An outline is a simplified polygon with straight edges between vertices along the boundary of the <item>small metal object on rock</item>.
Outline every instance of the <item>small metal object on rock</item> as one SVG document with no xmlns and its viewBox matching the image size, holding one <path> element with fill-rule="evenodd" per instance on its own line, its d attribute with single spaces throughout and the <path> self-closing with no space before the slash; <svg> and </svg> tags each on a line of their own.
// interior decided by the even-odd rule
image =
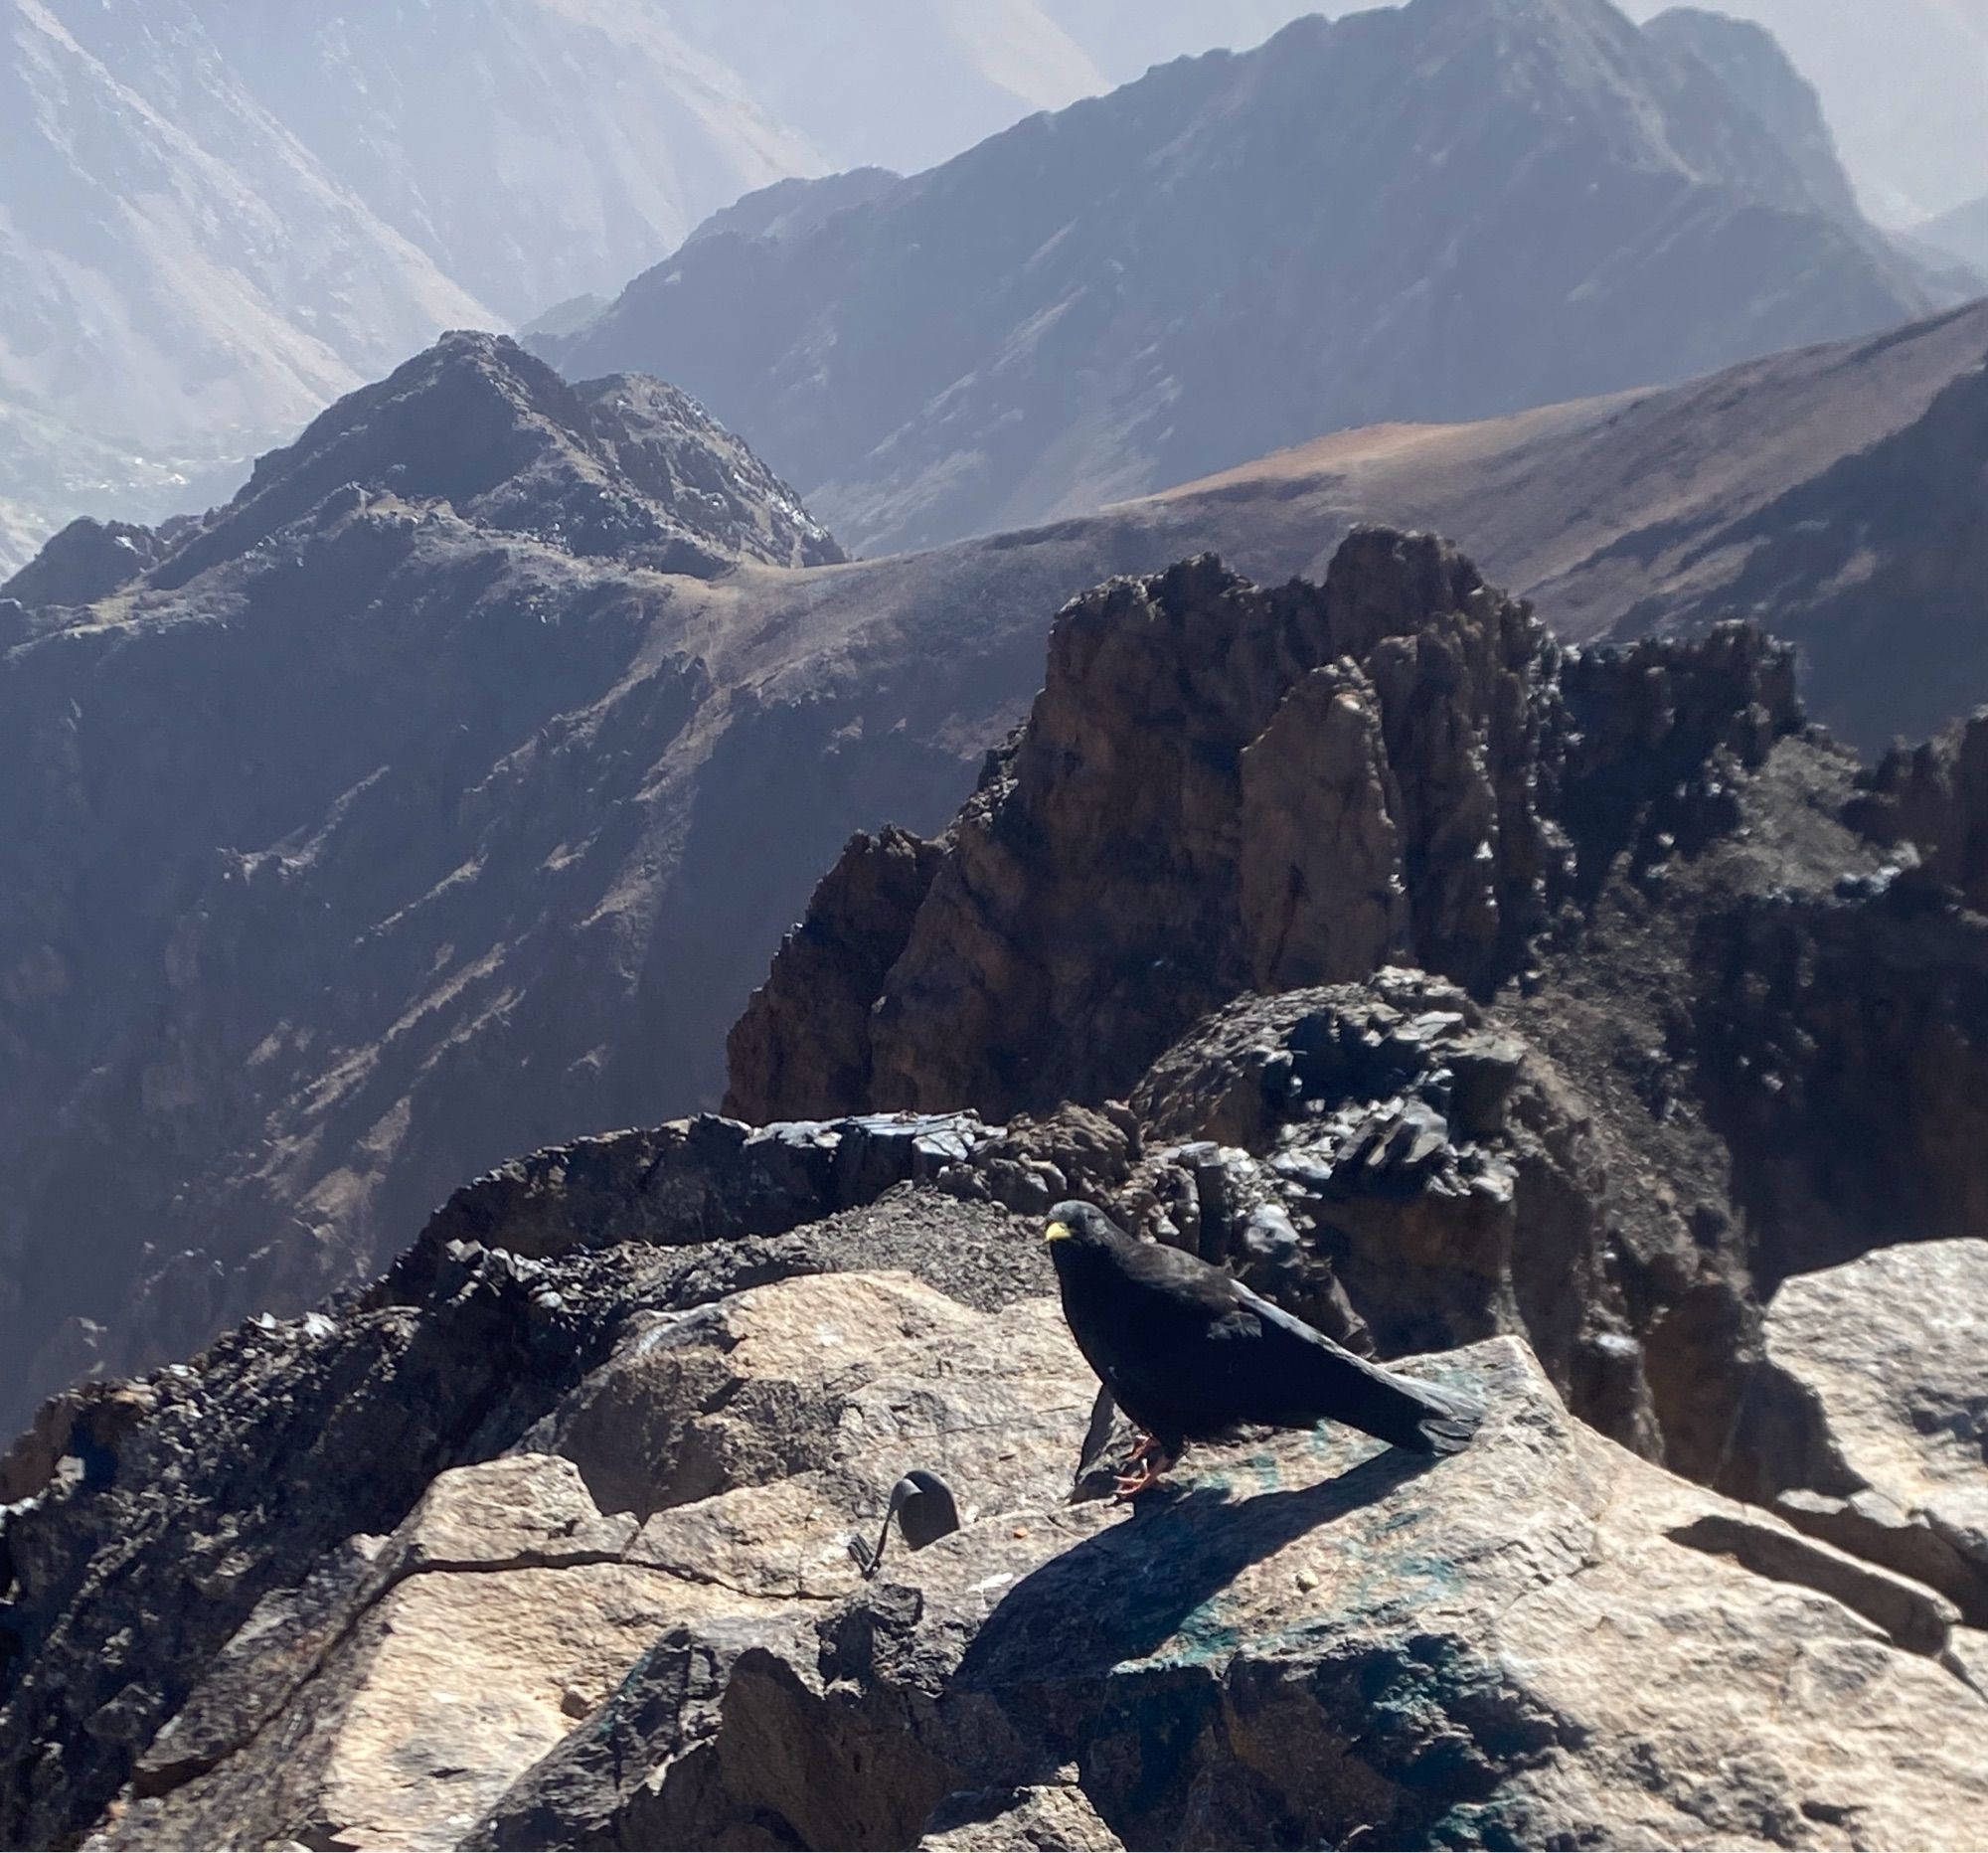
<svg viewBox="0 0 1988 1853">
<path fill-rule="evenodd" d="M 900 1479 L 893 1488 L 879 1539 L 874 1550 L 860 1539 L 852 1538 L 848 1548 L 868 1581 L 880 1570 L 888 1543 L 892 1519 L 896 1518 L 908 1548 L 916 1551 L 960 1529 L 961 1523 L 952 1491 L 938 1475 L 916 1468 Z"/>
</svg>

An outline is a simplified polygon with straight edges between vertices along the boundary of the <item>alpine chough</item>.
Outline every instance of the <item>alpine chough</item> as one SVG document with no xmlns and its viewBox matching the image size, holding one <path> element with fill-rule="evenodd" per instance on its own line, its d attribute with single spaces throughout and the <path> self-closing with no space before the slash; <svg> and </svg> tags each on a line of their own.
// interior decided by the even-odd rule
<svg viewBox="0 0 1988 1853">
<path fill-rule="evenodd" d="M 1340 1423 L 1423 1455 L 1454 1452 L 1468 1443 L 1481 1416 L 1475 1405 L 1423 1383 L 1400 1376 L 1358 1357 L 1221 1270 L 1180 1250 L 1133 1240 L 1090 1204 L 1064 1202 L 1051 1210 L 1047 1233 L 1066 1317 L 1077 1345 L 1121 1409 L 1145 1433 L 1127 1464 L 1141 1470 L 1119 1482 L 1122 1498 L 1144 1491 L 1175 1463 L 1188 1441 L 1221 1438 L 1247 1425 L 1307 1429 L 1323 1419 Z"/>
</svg>

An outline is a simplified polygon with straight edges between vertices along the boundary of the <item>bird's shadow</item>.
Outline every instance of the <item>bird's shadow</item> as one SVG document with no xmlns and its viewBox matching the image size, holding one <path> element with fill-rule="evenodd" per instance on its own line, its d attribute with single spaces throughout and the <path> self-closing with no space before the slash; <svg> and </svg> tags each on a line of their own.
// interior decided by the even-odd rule
<svg viewBox="0 0 1988 1853">
<path fill-rule="evenodd" d="M 1390 1448 L 1327 1480 L 1299 1489 L 1233 1498 L 1225 1487 L 1198 1487 L 1172 1496 L 1146 1495 L 1127 1519 L 1074 1546 L 1023 1579 L 999 1601 L 972 1641 L 952 1681 L 955 1690 L 992 1690 L 1018 1683 L 1092 1675 L 1155 1653 L 1179 1636 L 1182 1652 L 1220 1654 L 1232 1645 L 1219 1624 L 1196 1613 L 1243 1571 L 1304 1535 L 1381 1500 L 1440 1463 L 1432 1457 Z"/>
</svg>

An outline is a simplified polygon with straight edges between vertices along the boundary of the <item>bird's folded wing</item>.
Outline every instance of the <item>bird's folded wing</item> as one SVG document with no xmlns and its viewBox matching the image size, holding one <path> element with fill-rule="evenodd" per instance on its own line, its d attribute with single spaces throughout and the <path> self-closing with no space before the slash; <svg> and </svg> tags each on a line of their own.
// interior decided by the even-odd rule
<svg viewBox="0 0 1988 1853">
<path fill-rule="evenodd" d="M 1291 1388 L 1319 1418 L 1342 1423 L 1402 1446 L 1424 1452 L 1452 1452 L 1466 1444 L 1482 1418 L 1482 1408 L 1468 1398 L 1396 1373 L 1353 1354 L 1301 1320 L 1237 1283 L 1238 1307 L 1213 1328 L 1219 1335 L 1232 1328 L 1239 1339 L 1246 1339 L 1252 1326 L 1268 1363 L 1289 1376 Z"/>
</svg>

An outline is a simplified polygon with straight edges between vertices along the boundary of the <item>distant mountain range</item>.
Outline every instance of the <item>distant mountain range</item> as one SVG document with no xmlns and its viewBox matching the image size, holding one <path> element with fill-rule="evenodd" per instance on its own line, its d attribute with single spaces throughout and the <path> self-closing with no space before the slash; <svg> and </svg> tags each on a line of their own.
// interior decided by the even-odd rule
<svg viewBox="0 0 1988 1853">
<path fill-rule="evenodd" d="M 1038 110 L 1060 108 L 1183 53 L 1251 44 L 1302 10 L 1301 0 L 881 0 L 852 12 L 787 0 L 339 0 L 304 17 L 250 0 L 163 0 L 139 10 L 73 0 L 0 0 L 0 242 L 12 285 L 0 307 L 0 573 L 77 511 L 152 521 L 219 497 L 252 452 L 289 436 L 331 398 L 381 374 L 449 325 L 528 326 L 544 340 L 570 339 L 629 276 L 673 252 L 745 193 L 841 168 L 922 169 Z M 1840 211 L 1847 188 L 1806 91 L 1771 47 L 1728 32 L 1709 63 L 1782 148 L 1764 164 L 1707 103 L 1636 57 L 1592 52 L 1601 0 L 1539 6 L 1492 20 L 1452 7 L 1459 45 L 1378 113 L 1421 124 L 1405 144 L 1384 121 L 1355 148 L 1286 99 L 1281 152 L 1266 132 L 1237 137 L 1252 198 L 1241 213 L 1185 170 L 1225 164 L 1222 101 L 1179 73 L 1145 93 L 1198 124 L 1168 158 L 1151 122 L 1099 132 L 1115 204 L 991 165 L 973 172 L 1024 187 L 1007 239 L 1058 240 L 1027 278 L 976 307 L 984 351 L 934 371 L 907 355 L 949 434 L 930 450 L 948 469 L 937 498 L 970 498 L 978 464 L 956 433 L 980 413 L 1042 422 L 1007 387 L 1036 370 L 1038 347 L 1082 355 L 1086 326 L 1135 344 L 1083 362 L 1085 411 L 978 527 L 1235 460 L 1310 431 L 1239 411 L 1250 427 L 1222 451 L 1195 450 L 1198 305 L 1163 306 L 1209 261 L 1232 292 L 1276 296 L 1250 280 L 1287 240 L 1319 262 L 1322 240 L 1374 274 L 1350 303 L 1316 273 L 1298 285 L 1335 324 L 1383 316 L 1485 380 L 1491 397 L 1389 398 L 1390 350 L 1329 344 L 1320 368 L 1379 380 L 1349 408 L 1306 385 L 1251 390 L 1338 422 L 1402 411 L 1466 414 L 1680 370 L 1924 306 L 1914 262 L 1878 253 L 1875 276 L 1782 227 L 1740 245 L 1735 299 L 1665 298 L 1676 340 L 1653 342 L 1624 314 L 1620 350 L 1577 336 L 1559 370 L 1451 338 L 1436 308 L 1459 260 L 1499 270 L 1503 254 L 1603 328 L 1614 289 L 1639 302 L 1652 284 L 1572 236 L 1545 270 L 1524 238 L 1420 252 L 1386 229 L 1347 227 L 1315 201 L 1419 147 L 1452 164 L 1429 183 L 1442 196 L 1463 161 L 1508 162 L 1532 132 L 1500 83 L 1471 98 L 1460 73 L 1513 39 L 1574 47 L 1548 84 L 1601 89 L 1528 159 L 1510 205 L 1564 214 L 1550 175 L 1611 111 L 1633 125 L 1599 132 L 1629 232 L 1683 233 L 1682 267 L 1718 244 L 1713 194 L 1786 203 L 1764 166 L 1792 165 L 1853 244 L 1864 232 Z M 864 547 L 961 531 L 951 518 L 923 523 L 891 483 L 928 452 L 899 417 L 809 484 Z M 1110 250 L 1157 313 L 1151 329 L 1118 319 L 1096 290 L 1072 304 L 1068 263 L 1093 209 L 1110 221 L 1120 203 L 1138 237 L 1196 252 L 1171 278 L 1150 251 Z M 1183 205 L 1236 222 L 1229 246 L 1136 201 L 1148 155 Z M 798 368 L 814 336 L 864 338 L 833 299 L 780 351 Z M 776 456 L 791 439 L 741 403 L 725 410 Z M 1636 217 L 1683 177 L 1686 225 Z M 828 287 L 822 264 L 796 255 L 780 286 Z M 783 194 L 781 238 L 826 211 Z M 702 387 L 703 356 L 643 360 Z M 956 223 L 930 243 L 971 269 Z M 1942 42 L 1931 28 L 1903 36 L 1912 57 Z M 1128 422 L 1125 469 L 1096 453 L 1117 449 L 1115 422 Z M 996 448 L 1025 452 L 1029 436 L 1002 426 Z M 1074 132 L 1037 127 L 1061 160 Z M 1684 56 L 1675 17 L 1653 40 Z M 819 415 L 844 425 L 833 379 Z M 1520 288 L 1499 314 L 1534 316 Z M 1185 423 L 1164 410 L 1183 381 Z M 1218 305 L 1217 341 L 1240 323 Z M 1401 32 L 1369 23 L 1364 44 Z"/>
<path fill-rule="evenodd" d="M 610 288 L 745 189 L 830 165 L 806 139 L 766 114 L 724 68 L 668 32 L 659 7 L 586 0 L 347 0 L 303 14 L 247 0 L 162 0 L 132 9 L 71 0 L 0 0 L 0 496 L 29 528 L 77 511 L 167 514 L 217 493 L 204 475 L 295 431 L 331 399 L 386 371 L 450 325 L 506 326 L 580 288 Z"/>
<path fill-rule="evenodd" d="M 1072 33 L 1038 0 L 873 0 L 858 11 L 765 0 L 340 0 L 302 10 L 250 0 L 175 0 L 116 8 L 92 0 L 0 0 L 0 575 L 20 564 L 41 534 L 77 512 L 154 520 L 223 496 L 252 452 L 288 437 L 332 398 L 378 376 L 451 325 L 518 326 L 588 292 L 611 292 L 740 196 L 781 178 L 873 163 L 926 166 L 1040 108 L 1061 106 L 1113 81 L 1092 52 L 1123 37 L 1158 55 L 1268 30 L 1280 8 L 1240 0 L 1134 23 L 1089 0 L 1068 0 Z"/>
<path fill-rule="evenodd" d="M 1177 62 L 1108 96 L 1026 122 L 950 162 L 787 235 L 699 239 L 641 277 L 587 326 L 535 343 L 569 375 L 648 370 L 680 382 L 755 444 L 850 546 L 878 554 L 1077 512 L 1337 428 L 1392 419 L 1462 420 L 1707 371 L 1758 353 L 1899 323 L 1935 299 L 1929 276 L 1858 217 L 1808 93 L 1762 35 L 1748 34 L 1741 77 L 1729 84 L 1704 30 L 1637 29 L 1603 0 L 1416 0 L 1400 10 L 1297 21 L 1259 51 Z"/>
</svg>

